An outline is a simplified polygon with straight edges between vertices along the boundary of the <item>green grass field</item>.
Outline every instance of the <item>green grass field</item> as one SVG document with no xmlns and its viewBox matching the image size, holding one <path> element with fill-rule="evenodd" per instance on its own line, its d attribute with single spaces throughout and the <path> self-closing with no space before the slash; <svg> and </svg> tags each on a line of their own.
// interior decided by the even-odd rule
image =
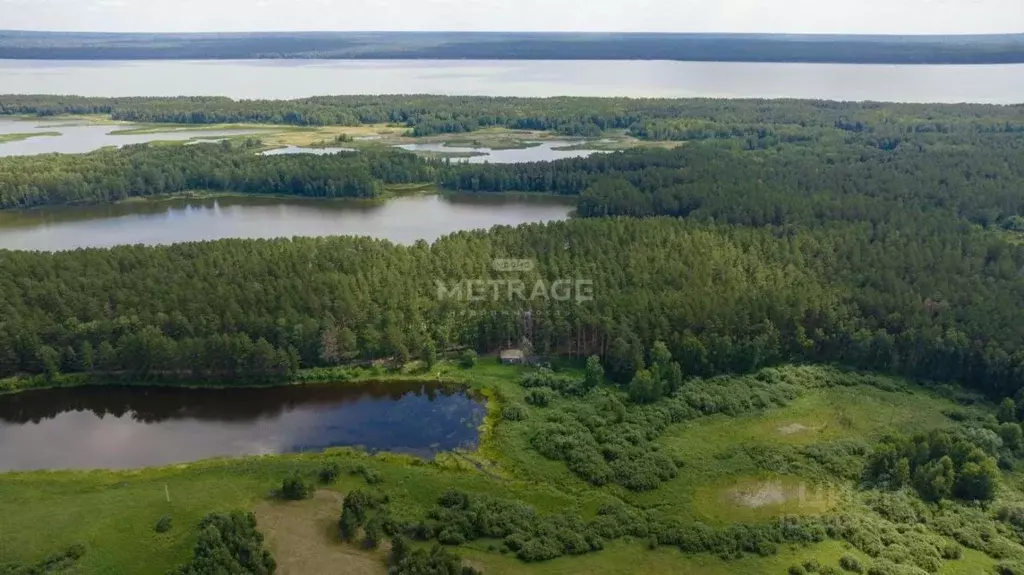
<svg viewBox="0 0 1024 575">
<path fill-rule="evenodd" d="M 56 131 L 48 131 L 44 132 L 22 133 L 0 134 L 0 144 L 15 142 L 37 137 L 48 137 L 61 136 L 62 134 Z"/>
<path fill-rule="evenodd" d="M 854 482 L 809 472 L 798 465 L 785 474 L 767 470 L 754 454 L 768 448 L 791 454 L 803 447 L 847 440 L 872 441 L 891 431 L 916 432 L 955 424 L 943 414 L 957 406 L 949 398 L 895 379 L 841 373 L 826 367 L 784 367 L 780 372 L 803 391 L 787 405 L 737 416 L 714 415 L 670 426 L 657 440 L 658 449 L 682 461 L 678 476 L 651 491 L 635 493 L 618 486 L 593 487 L 572 473 L 563 462 L 544 459 L 529 442 L 546 415 L 575 400 L 561 397 L 545 409 L 526 405 L 519 378 L 528 368 L 499 366 L 493 358 L 484 358 L 470 371 L 446 362 L 427 372 L 414 365 L 384 377 L 445 381 L 470 385 L 488 397 L 488 415 L 481 429 L 481 445 L 475 452 L 445 455 L 432 462 L 388 454 L 372 455 L 344 448 L 322 453 L 216 460 L 138 471 L 0 473 L 0 561 L 35 562 L 74 543 L 88 549 L 78 566 L 82 573 L 125 574 L 162 573 L 189 558 L 197 533 L 194 525 L 211 510 L 254 509 L 283 573 L 299 573 L 325 561 L 341 573 L 386 573 L 383 552 L 363 552 L 337 542 L 330 533 L 345 492 L 367 485 L 361 477 L 345 474 L 313 501 L 285 504 L 268 499 L 283 477 L 297 470 L 311 477 L 327 462 L 367 465 L 381 474 L 384 482 L 374 487 L 387 494 L 395 518 L 412 521 L 422 518 L 447 488 L 527 502 L 543 514 L 566 513 L 592 518 L 603 504 L 618 501 L 657 513 L 659 517 L 723 527 L 733 523 L 770 522 L 784 515 L 812 516 L 853 513 L 882 525 L 886 522 L 865 506 Z M 870 566 L 872 559 L 843 540 L 831 540 L 809 545 L 782 545 L 776 555 L 726 560 L 710 555 L 685 555 L 671 545 L 650 549 L 647 541 L 625 538 L 607 542 L 604 551 L 525 564 L 512 554 L 501 554 L 493 541 L 476 541 L 457 548 L 466 561 L 489 574 L 537 573 L 542 574 L 607 573 L 780 574 L 809 558 L 837 568 L 839 559 L 848 553 Z M 940 574 L 992 573 L 997 560 L 981 552 L 966 548 L 961 559 L 942 562 Z M 1001 498 L 1019 500 L 1020 476 L 1007 473 Z M 502 421 L 501 409 L 512 404 L 522 406 L 530 416 L 522 422 Z M 164 514 L 173 518 L 172 530 L 158 534 L 153 527 Z M 314 523 L 309 535 L 286 537 Z M 976 406 L 969 409 L 982 413 L 989 408 Z"/>
</svg>

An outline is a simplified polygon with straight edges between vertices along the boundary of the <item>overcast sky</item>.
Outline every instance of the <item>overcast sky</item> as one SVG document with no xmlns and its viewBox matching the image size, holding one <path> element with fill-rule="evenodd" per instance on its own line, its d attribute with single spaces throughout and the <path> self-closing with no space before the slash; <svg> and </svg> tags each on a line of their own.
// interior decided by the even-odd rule
<svg viewBox="0 0 1024 575">
<path fill-rule="evenodd" d="M 403 30 L 643 31 L 666 32 L 734 32 L 955 34 L 1024 32 L 1024 0 L 0 0 L 0 29 L 102 31 Z"/>
</svg>

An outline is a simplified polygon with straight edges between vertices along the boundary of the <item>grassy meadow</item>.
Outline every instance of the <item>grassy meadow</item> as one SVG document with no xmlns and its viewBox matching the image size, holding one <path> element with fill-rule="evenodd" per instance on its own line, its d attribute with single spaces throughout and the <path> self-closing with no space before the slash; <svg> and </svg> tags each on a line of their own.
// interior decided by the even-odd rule
<svg viewBox="0 0 1024 575">
<path fill-rule="evenodd" d="M 1 474 L 0 484 L 0 562 L 34 563 L 75 543 L 87 550 L 76 566 L 82 573 L 125 574 L 163 573 L 190 558 L 200 518 L 213 511 L 252 510 L 282 573 L 386 573 L 386 548 L 370 552 L 338 541 L 336 525 L 344 495 L 356 487 L 386 493 L 395 519 L 414 523 L 424 517 L 447 489 L 526 502 L 542 515 L 571 514 L 590 520 L 606 504 L 624 504 L 667 521 L 697 522 L 714 527 L 770 523 L 781 517 L 852 516 L 880 531 L 906 534 L 918 528 L 953 545 L 952 538 L 925 528 L 899 524 L 880 514 L 854 480 L 832 474 L 806 454 L 809 447 L 873 441 L 893 431 L 909 433 L 957 425 L 947 414 L 957 410 L 981 418 L 992 410 L 982 403 L 966 406 L 965 396 L 952 388 L 940 393 L 897 379 L 813 366 L 773 367 L 771 375 L 798 391 L 788 404 L 729 416 L 721 413 L 670 425 L 654 441 L 657 450 L 679 461 L 679 475 L 648 491 L 634 492 L 613 484 L 597 487 L 578 477 L 562 462 L 544 458 L 530 443 L 548 416 L 581 400 L 558 396 L 546 408 L 530 404 L 520 378 L 529 368 L 500 366 L 493 358 L 483 358 L 470 370 L 445 361 L 429 371 L 413 366 L 385 375 L 367 372 L 363 377 L 432 380 L 470 385 L 488 398 L 488 412 L 477 451 L 442 455 L 433 461 L 388 454 L 372 455 L 345 448 L 328 452 L 215 460 L 132 471 L 54 471 Z M 842 556 L 853 556 L 866 566 L 877 561 L 849 541 L 835 538 L 804 544 L 781 544 L 775 554 L 725 559 L 705 553 L 685 553 L 670 545 L 654 545 L 642 538 L 627 536 L 606 542 L 602 551 L 526 564 L 502 548 L 500 540 L 475 540 L 454 548 L 468 564 L 488 574 L 662 573 L 723 574 L 784 574 L 791 567 L 811 559 L 837 569 Z M 337 482 L 321 486 L 312 500 L 282 502 L 271 497 L 283 478 L 296 471 L 312 479 L 325 464 L 332 462 L 347 470 L 362 466 L 378 473 L 382 481 L 371 486 L 362 476 L 343 472 Z M 984 527 L 1006 540 L 1003 558 L 965 547 L 959 559 L 942 561 L 938 574 L 992 573 L 995 565 L 1024 550 L 1008 529 L 992 518 Z M 999 501 L 988 510 L 1020 499 L 1021 475 L 1004 471 Z M 515 405 L 527 413 L 515 422 L 502 417 L 504 408 Z M 164 534 L 153 529 L 162 516 L 171 516 L 174 526 Z M 739 376 L 718 381 L 723 386 L 753 381 Z M 583 373 L 568 367 L 561 374 Z M 360 377 L 344 384 L 358 385 Z"/>
</svg>

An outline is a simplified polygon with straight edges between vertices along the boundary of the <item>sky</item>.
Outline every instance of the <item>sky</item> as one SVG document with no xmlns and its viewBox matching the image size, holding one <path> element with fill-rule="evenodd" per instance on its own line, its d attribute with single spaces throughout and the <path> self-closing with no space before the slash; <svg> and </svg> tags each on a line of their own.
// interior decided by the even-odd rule
<svg viewBox="0 0 1024 575">
<path fill-rule="evenodd" d="M 132 32 L 359 30 L 588 31 L 938 34 L 1024 33 L 1024 0 L 0 0 L 0 29 Z"/>
</svg>

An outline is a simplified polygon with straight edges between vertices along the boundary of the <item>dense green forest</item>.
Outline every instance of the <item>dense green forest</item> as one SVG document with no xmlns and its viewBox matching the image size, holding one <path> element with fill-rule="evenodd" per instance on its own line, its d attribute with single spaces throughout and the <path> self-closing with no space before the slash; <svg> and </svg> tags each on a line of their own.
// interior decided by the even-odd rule
<svg viewBox="0 0 1024 575">
<path fill-rule="evenodd" d="M 463 32 L 304 32 L 164 34 L 131 34 L 0 31 L 0 59 L 241 59 L 270 58 L 401 59 L 676 60 L 709 61 L 895 63 L 999 63 L 1024 61 L 1024 39 L 1019 35 L 929 36 L 720 34 Z"/>
<path fill-rule="evenodd" d="M 1024 228 L 1024 150 L 1020 106 L 907 106 L 810 102 L 722 102 L 671 101 L 658 125 L 687 142 L 674 150 L 639 149 L 578 159 L 519 164 L 454 164 L 387 149 L 325 156 L 256 156 L 256 141 L 196 146 L 145 145 L 78 155 L 0 158 L 0 208 L 111 199 L 195 189 L 322 196 L 374 197 L 386 183 L 431 182 L 462 192 L 538 192 L 577 196 L 584 221 L 455 235 L 430 246 L 403 247 L 360 239 L 220 243 L 51 254 L 4 253 L 0 258 L 4 318 L 0 328 L 2 374 L 88 371 L 142 377 L 215 379 L 284 378 L 298 369 L 361 359 L 417 357 L 430 350 L 467 346 L 485 351 L 529 337 L 540 352 L 600 356 L 611 375 L 624 382 L 645 365 L 642 350 L 664 340 L 687 375 L 740 371 L 791 359 L 827 361 L 927 378 L 958 379 L 995 394 L 1011 395 L 1024 385 L 1024 331 L 1009 313 L 1021 296 L 1024 253 L 1008 239 Z M 593 281 L 593 302 L 513 299 L 481 302 L 438 298 L 437 281 L 494 279 L 502 275 L 487 266 L 494 257 L 530 258 L 539 264 L 526 283 L 564 279 Z M 468 115 L 520 104 L 568 121 L 583 100 L 440 99 L 447 106 L 469 101 Z M 385 109 L 408 98 L 338 100 Z M 607 100 L 606 110 L 632 105 L 632 100 Z M 668 217 L 684 219 L 622 220 L 605 216 Z M 669 119 L 682 108 L 704 115 Z M 187 104 L 188 100 L 153 100 L 154 105 Z M 648 125 L 639 113 L 629 125 Z"/>
<path fill-rule="evenodd" d="M 882 138 L 897 137 L 915 133 L 1024 132 L 1024 107 L 974 104 L 912 104 L 794 100 L 642 99 L 616 98 L 529 98 L 419 95 L 329 96 L 289 100 L 236 100 L 220 97 L 136 98 L 103 98 L 45 95 L 0 95 L 0 115 L 23 114 L 50 116 L 61 114 L 105 114 L 116 120 L 200 124 L 248 122 L 299 125 L 347 125 L 397 123 L 410 127 L 415 135 L 464 132 L 495 126 L 517 129 L 552 130 L 565 135 L 593 136 L 604 130 L 626 130 L 638 138 L 654 140 L 695 140 L 773 135 L 782 140 L 816 138 L 823 130 L 836 134 L 863 133 Z"/>
<path fill-rule="evenodd" d="M 1024 385 L 1024 330 L 1011 314 L 1023 288 L 1024 250 L 990 234 L 938 218 L 918 217 L 883 223 L 835 223 L 808 230 L 744 228 L 661 218 L 646 220 L 603 218 L 454 234 L 431 245 L 397 246 L 378 240 L 346 238 L 219 242 L 52 253 L 4 252 L 0 256 L 0 362 L 4 375 L 85 371 L 127 375 L 134 380 L 157 378 L 224 380 L 286 377 L 300 367 L 332 365 L 355 359 L 391 358 L 401 360 L 462 345 L 487 350 L 529 338 L 539 354 L 601 355 L 611 378 L 626 382 L 647 363 L 644 350 L 663 340 L 688 376 L 740 371 L 789 360 L 839 361 L 850 365 L 924 377 L 961 380 L 993 394 L 1011 395 Z M 497 257 L 534 259 L 537 269 L 513 277 L 528 286 L 564 279 L 592 281 L 592 299 L 560 296 L 518 297 L 498 289 L 496 299 L 441 294 L 437 282 L 510 279 L 490 266 Z"/>
<path fill-rule="evenodd" d="M 1000 226 L 1015 229 L 1024 223 L 1024 140 L 1012 133 L 952 135 L 916 135 L 893 138 L 853 135 L 834 143 L 825 138 L 779 144 L 776 136 L 740 138 L 701 145 L 686 145 L 673 150 L 636 150 L 549 162 L 455 165 L 440 171 L 441 184 L 448 189 L 473 192 L 537 192 L 579 196 L 581 215 L 592 217 L 614 215 L 636 216 L 668 215 L 753 226 L 811 224 L 827 221 L 884 221 L 933 211 L 983 226 Z"/>
<path fill-rule="evenodd" d="M 24 208 L 48 204 L 97 203 L 192 190 L 207 190 L 253 194 L 270 194 L 318 197 L 373 198 L 380 195 L 382 184 L 431 181 L 436 169 L 405 151 L 386 149 L 358 153 L 344 153 L 316 156 L 302 154 L 259 156 L 253 152 L 260 144 L 254 139 L 235 144 L 230 142 L 181 146 L 137 145 L 79 155 L 18 156 L 0 159 L 0 208 Z"/>
</svg>

